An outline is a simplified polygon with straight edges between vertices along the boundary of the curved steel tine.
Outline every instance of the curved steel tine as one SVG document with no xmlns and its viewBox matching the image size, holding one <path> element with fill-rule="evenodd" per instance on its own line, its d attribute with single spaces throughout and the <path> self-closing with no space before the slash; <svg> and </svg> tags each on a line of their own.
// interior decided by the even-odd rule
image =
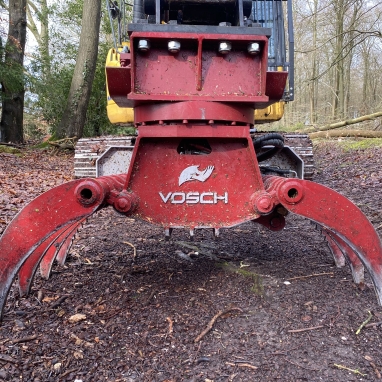
<svg viewBox="0 0 382 382">
<path fill-rule="evenodd" d="M 326 230 L 323 226 L 321 230 L 321 231 L 326 240 L 328 244 L 328 246 L 333 256 L 335 263 L 338 268 L 343 267 L 344 267 L 346 262 L 345 257 L 343 253 L 336 242 L 334 241 L 330 235 L 328 230 Z"/>
<path fill-rule="evenodd" d="M 18 275 L 18 280 L 19 290 L 20 296 L 24 296 L 29 294 L 31 286 L 34 276 L 36 272 L 41 259 L 50 248 L 54 247 L 54 243 L 67 231 L 67 227 L 63 227 L 57 231 L 50 236 L 34 250 L 21 266 Z"/>
<path fill-rule="evenodd" d="M 276 203 L 280 203 L 291 212 L 302 216 L 312 220 L 325 227 L 329 230 L 350 247 L 351 251 L 357 256 L 369 273 L 374 285 L 379 304 L 382 305 L 382 248 L 380 239 L 373 226 L 359 208 L 345 197 L 334 191 L 322 185 L 305 180 L 280 178 L 271 176 L 272 177 L 265 177 L 265 188 L 274 198 Z"/>
<path fill-rule="evenodd" d="M 86 217 L 78 222 L 76 227 L 74 227 L 63 242 L 57 253 L 56 258 L 56 260 L 60 265 L 64 265 L 66 260 L 67 254 L 68 254 L 75 236 L 77 232 L 79 227 L 86 221 Z"/>
<path fill-rule="evenodd" d="M 335 233 L 325 229 L 327 235 L 338 248 L 348 261 L 352 272 L 353 280 L 356 284 L 360 284 L 364 283 L 364 267 L 360 259 L 360 255 L 357 255 L 347 243 L 343 240 Z"/>
<path fill-rule="evenodd" d="M 74 223 L 65 230 L 56 240 L 50 247 L 46 252 L 41 259 L 39 263 L 40 267 L 40 271 L 41 277 L 47 280 L 49 279 L 54 260 L 55 260 L 62 246 L 66 241 L 67 237 L 71 237 L 72 233 L 77 231 L 78 227 L 85 219 L 82 219 L 78 222 Z"/>
</svg>

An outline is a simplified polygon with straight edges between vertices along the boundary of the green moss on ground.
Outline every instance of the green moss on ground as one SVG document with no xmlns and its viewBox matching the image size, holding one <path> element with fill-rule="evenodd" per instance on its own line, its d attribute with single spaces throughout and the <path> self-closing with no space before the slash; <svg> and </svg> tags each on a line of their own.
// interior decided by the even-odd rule
<svg viewBox="0 0 382 382">
<path fill-rule="evenodd" d="M 375 147 L 382 147 L 382 138 L 363 138 L 365 139 L 351 140 L 344 140 L 338 141 L 339 145 L 346 151 L 359 150 L 364 150 Z"/>
<path fill-rule="evenodd" d="M 244 277 L 252 279 L 253 284 L 251 288 L 251 291 L 255 293 L 256 295 L 263 296 L 264 294 L 264 288 L 261 276 L 247 268 L 247 266 L 240 264 L 240 266 L 238 267 L 231 263 L 225 262 L 220 263 L 216 264 L 216 266 L 225 270 L 231 272 L 244 276 Z"/>
<path fill-rule="evenodd" d="M 49 141 L 45 141 L 33 146 L 33 148 L 40 149 L 46 149 L 51 147 L 48 142 Z"/>
<path fill-rule="evenodd" d="M 0 144 L 0 153 L 17 154 L 21 154 L 21 151 L 18 149 L 14 147 L 3 145 Z"/>
</svg>

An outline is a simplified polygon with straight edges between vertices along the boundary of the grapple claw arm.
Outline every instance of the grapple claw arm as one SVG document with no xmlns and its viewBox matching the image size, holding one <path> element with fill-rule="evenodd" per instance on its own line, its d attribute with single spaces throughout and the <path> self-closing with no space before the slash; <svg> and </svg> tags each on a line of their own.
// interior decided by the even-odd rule
<svg viewBox="0 0 382 382">
<path fill-rule="evenodd" d="M 326 241 L 331 252 L 333 256 L 335 264 L 338 268 L 346 266 L 345 265 L 346 261 L 345 257 L 343 253 L 336 242 L 332 237 L 330 234 L 330 231 L 329 231 L 323 227 L 321 227 L 321 231 L 326 240 Z"/>
<path fill-rule="evenodd" d="M 18 273 L 18 278 L 19 290 L 20 296 L 25 296 L 29 294 L 32 282 L 38 267 L 42 258 L 51 251 L 56 251 L 55 245 L 60 238 L 67 233 L 68 228 L 65 226 L 56 231 L 42 242 L 25 260 L 20 269 Z"/>
<path fill-rule="evenodd" d="M 336 248 L 340 251 L 344 258 L 346 258 L 350 266 L 352 272 L 353 280 L 356 284 L 362 284 L 364 281 L 364 268 L 362 263 L 360 259 L 350 246 L 336 234 L 323 227 L 322 231 L 328 243 L 333 254 Z"/>
<path fill-rule="evenodd" d="M 368 271 L 374 284 L 379 304 L 382 305 L 382 248 L 380 239 L 373 226 L 359 208 L 346 198 L 338 193 L 322 185 L 304 180 L 283 178 L 271 176 L 263 178 L 266 190 L 274 199 L 276 203 L 280 203 L 289 211 L 315 221 L 333 234 L 333 237 L 342 251 L 346 253 L 346 247 L 341 248 L 341 242 L 347 245 L 351 251 L 347 253 L 352 266 L 355 262 L 349 256 L 356 255 Z"/>
<path fill-rule="evenodd" d="M 103 177 L 96 179 L 85 179 L 73 181 L 54 188 L 39 196 L 21 210 L 12 221 L 3 234 L 0 241 L 0 315 L 1 315 L 8 293 L 14 279 L 27 259 L 32 255 L 33 259 L 24 270 L 33 277 L 33 271 L 52 244 L 74 224 L 86 218 L 109 203 L 108 199 L 114 191 L 121 192 L 126 176 Z M 31 280 L 26 277 L 20 286 L 23 292 L 28 292 Z"/>
<path fill-rule="evenodd" d="M 55 260 L 56 260 L 58 264 L 63 265 L 64 265 L 72 244 L 76 234 L 81 225 L 86 221 L 86 217 L 85 219 L 80 220 L 67 236 L 58 250 Z"/>
<path fill-rule="evenodd" d="M 45 279 L 49 279 L 54 260 L 55 260 L 59 253 L 61 248 L 65 243 L 68 237 L 73 238 L 79 227 L 85 219 L 82 219 L 78 222 L 74 223 L 67 228 L 56 240 L 44 255 L 41 260 L 40 265 L 40 271 L 41 277 Z"/>
</svg>

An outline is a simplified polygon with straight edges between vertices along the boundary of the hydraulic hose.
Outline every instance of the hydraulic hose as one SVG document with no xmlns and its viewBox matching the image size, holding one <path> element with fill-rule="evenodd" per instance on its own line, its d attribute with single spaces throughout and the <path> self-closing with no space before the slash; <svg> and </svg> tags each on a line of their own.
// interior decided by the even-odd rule
<svg viewBox="0 0 382 382">
<path fill-rule="evenodd" d="M 133 22 L 136 23 L 137 23 L 139 19 L 143 19 L 145 18 L 145 14 L 143 8 L 143 0 L 134 0 L 133 5 Z"/>
<path fill-rule="evenodd" d="M 277 133 L 269 133 L 253 139 L 254 148 L 256 152 L 260 151 L 260 149 L 266 146 L 274 146 L 263 153 L 256 153 L 258 162 L 261 162 L 270 158 L 277 154 L 284 146 L 284 139 L 282 135 Z"/>
</svg>

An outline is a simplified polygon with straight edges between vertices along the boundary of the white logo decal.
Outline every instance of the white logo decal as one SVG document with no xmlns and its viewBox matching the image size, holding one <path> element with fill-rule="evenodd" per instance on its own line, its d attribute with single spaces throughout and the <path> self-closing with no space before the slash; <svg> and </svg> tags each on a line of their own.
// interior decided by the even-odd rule
<svg viewBox="0 0 382 382">
<path fill-rule="evenodd" d="M 197 180 L 201 182 L 203 182 L 207 180 L 211 175 L 214 169 L 214 166 L 209 166 L 204 170 L 200 171 L 198 170 L 199 166 L 193 165 L 194 166 L 190 166 L 183 170 L 179 178 L 179 186 L 188 181 Z"/>
<path fill-rule="evenodd" d="M 162 192 L 158 192 L 163 202 L 167 203 L 169 200 L 171 204 L 184 204 L 182 203 L 191 204 L 198 204 L 196 203 L 205 204 L 217 204 L 219 200 L 225 204 L 228 204 L 228 192 L 226 192 L 222 195 L 219 195 L 215 192 L 201 192 L 203 193 L 195 192 L 190 192 L 186 193 L 182 192 L 173 192 L 175 193 L 169 192 L 166 196 Z"/>
</svg>

